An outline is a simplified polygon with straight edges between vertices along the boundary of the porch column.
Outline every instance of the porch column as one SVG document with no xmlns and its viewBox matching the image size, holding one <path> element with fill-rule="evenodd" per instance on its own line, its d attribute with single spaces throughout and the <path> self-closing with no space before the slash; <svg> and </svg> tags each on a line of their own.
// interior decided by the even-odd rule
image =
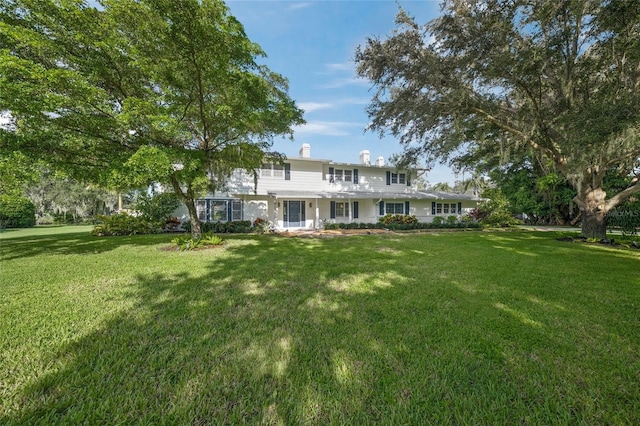
<svg viewBox="0 0 640 426">
<path fill-rule="evenodd" d="M 278 215 L 279 211 L 278 206 L 278 202 L 279 202 L 277 198 L 274 198 L 273 205 L 273 219 L 272 221 L 274 225 L 274 228 L 277 229 L 279 228 L 278 219 Z"/>
<path fill-rule="evenodd" d="M 320 226 L 319 211 L 320 213 L 319 206 L 318 198 L 316 198 L 314 199 L 315 211 L 314 228 L 318 229 Z"/>
</svg>

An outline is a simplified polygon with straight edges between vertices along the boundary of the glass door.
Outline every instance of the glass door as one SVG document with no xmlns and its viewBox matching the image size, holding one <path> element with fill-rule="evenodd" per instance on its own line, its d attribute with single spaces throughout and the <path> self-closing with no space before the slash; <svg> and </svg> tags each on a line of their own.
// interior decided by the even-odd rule
<svg viewBox="0 0 640 426">
<path fill-rule="evenodd" d="M 305 202 L 297 200 L 295 201 L 283 201 L 283 215 L 284 227 L 305 227 Z"/>
</svg>

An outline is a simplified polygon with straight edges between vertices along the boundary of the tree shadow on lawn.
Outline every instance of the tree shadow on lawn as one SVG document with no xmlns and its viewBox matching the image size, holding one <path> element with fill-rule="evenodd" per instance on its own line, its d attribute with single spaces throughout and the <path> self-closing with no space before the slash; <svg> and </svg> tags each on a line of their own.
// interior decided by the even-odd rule
<svg viewBox="0 0 640 426">
<path fill-rule="evenodd" d="M 370 245 L 343 240 L 260 239 L 258 245 L 229 247 L 225 256 L 214 257 L 205 274 L 197 276 L 190 273 L 137 275 L 132 308 L 107 321 L 101 328 L 64 347 L 47 361 L 59 366 L 58 370 L 24 386 L 18 399 L 19 410 L 3 418 L 8 424 L 46 423 L 285 424 L 314 423 L 501 423 L 640 422 L 636 351 L 614 353 L 579 339 L 579 335 L 556 331 L 554 321 L 574 321 L 577 325 L 589 323 L 585 317 L 571 319 L 571 312 L 549 315 L 571 305 L 572 294 L 557 295 L 555 300 L 513 301 L 506 295 L 519 290 L 518 283 L 507 280 L 491 290 L 478 285 L 474 294 L 459 289 L 463 275 L 433 276 L 424 261 L 424 246 L 401 238 L 375 238 Z M 608 367 L 613 383 L 600 383 L 592 369 Z M 522 320 L 527 312 L 546 314 L 532 323 Z M 415 268 L 423 264 L 424 274 L 415 275 Z M 592 339 L 612 339 L 588 333 Z"/>
<path fill-rule="evenodd" d="M 88 226 L 80 230 L 71 228 L 67 231 L 49 235 L 29 235 L 7 238 L 0 240 L 0 259 L 10 260 L 47 254 L 67 255 L 72 254 L 97 254 L 107 252 L 125 246 L 145 246 L 156 245 L 162 242 L 168 242 L 176 235 L 170 234 L 142 235 L 111 237 L 98 237 L 90 235 Z"/>
</svg>

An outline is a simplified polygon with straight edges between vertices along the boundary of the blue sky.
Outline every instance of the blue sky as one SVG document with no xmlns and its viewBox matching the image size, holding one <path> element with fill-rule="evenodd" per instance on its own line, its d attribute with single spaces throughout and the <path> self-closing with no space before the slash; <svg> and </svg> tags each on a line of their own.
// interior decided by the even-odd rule
<svg viewBox="0 0 640 426">
<path fill-rule="evenodd" d="M 379 36 L 383 38 L 393 29 L 398 2 L 390 0 L 345 1 L 310 0 L 271 1 L 267 0 L 228 0 L 227 4 L 234 16 L 242 23 L 249 38 L 260 45 L 267 54 L 267 58 L 261 61 L 273 71 L 280 73 L 289 79 L 290 87 L 289 94 L 305 112 L 306 124 L 295 129 L 294 141 L 277 139 L 273 149 L 295 158 L 302 143 L 310 143 L 312 158 L 328 159 L 339 162 L 358 163 L 360 150 L 370 150 L 372 162 L 380 155 L 387 161 L 392 154 L 400 152 L 401 148 L 396 139 L 389 136 L 382 139 L 374 132 L 363 132 L 369 121 L 365 109 L 373 94 L 372 85 L 366 80 L 356 78 L 353 59 L 356 46 L 365 44 L 367 37 Z M 399 0 L 399 4 L 421 24 L 439 15 L 439 2 L 434 0 L 407 1 Z M 437 166 L 425 177 L 429 183 L 453 182 L 453 174 L 447 166 Z"/>
</svg>

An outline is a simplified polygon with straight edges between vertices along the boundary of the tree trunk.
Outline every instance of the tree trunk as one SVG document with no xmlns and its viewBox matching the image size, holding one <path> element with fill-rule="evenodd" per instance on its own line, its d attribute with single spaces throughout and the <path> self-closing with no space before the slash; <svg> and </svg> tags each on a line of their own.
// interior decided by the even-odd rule
<svg viewBox="0 0 640 426">
<path fill-rule="evenodd" d="M 606 196 L 606 192 L 600 188 L 589 188 L 582 193 L 580 198 L 575 199 L 581 211 L 582 223 L 582 236 L 588 238 L 594 238 L 601 239 L 606 238 L 606 206 L 605 202 Z"/>
<path fill-rule="evenodd" d="M 594 210 L 590 211 L 582 211 L 582 236 L 589 238 L 594 238 L 601 239 L 606 238 L 606 218 L 605 214 L 603 210 Z"/>
<path fill-rule="evenodd" d="M 194 240 L 202 238 L 202 228 L 201 223 L 198 217 L 197 209 L 195 203 L 195 199 L 194 192 L 190 184 L 186 184 L 184 190 L 175 176 L 171 176 L 171 184 L 177 197 L 184 203 L 188 210 L 191 224 L 191 235 Z"/>
<path fill-rule="evenodd" d="M 198 217 L 197 210 L 195 204 L 195 200 L 189 197 L 184 201 L 189 213 L 191 226 L 191 235 L 194 240 L 202 238 L 202 230 L 201 223 Z"/>
</svg>

